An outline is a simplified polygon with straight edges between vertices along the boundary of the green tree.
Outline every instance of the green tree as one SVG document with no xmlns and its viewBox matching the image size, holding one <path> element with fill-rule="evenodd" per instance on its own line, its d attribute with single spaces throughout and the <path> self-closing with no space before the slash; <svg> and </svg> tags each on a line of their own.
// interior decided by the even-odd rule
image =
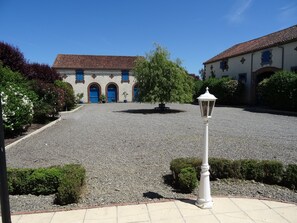
<svg viewBox="0 0 297 223">
<path fill-rule="evenodd" d="M 153 103 L 160 102 L 159 109 L 165 109 L 165 103 L 174 102 L 186 103 L 187 102 L 192 102 L 193 85 L 193 78 L 189 76 L 186 70 L 181 66 L 181 62 L 179 60 L 171 62 L 169 52 L 165 49 L 158 45 L 156 45 L 156 48 L 145 57 L 139 57 L 136 61 L 136 63 L 133 71 L 137 80 L 139 87 L 139 97 L 140 101 L 145 102 L 149 102 Z"/>
</svg>

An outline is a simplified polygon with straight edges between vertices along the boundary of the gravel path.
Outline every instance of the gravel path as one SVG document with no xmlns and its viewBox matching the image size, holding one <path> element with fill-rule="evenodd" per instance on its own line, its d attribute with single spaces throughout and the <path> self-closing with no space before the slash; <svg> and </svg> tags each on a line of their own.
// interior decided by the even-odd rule
<svg viewBox="0 0 297 223">
<path fill-rule="evenodd" d="M 170 174 L 169 164 L 172 159 L 180 157 L 197 156 L 202 156 L 203 140 L 203 124 L 198 106 L 173 104 L 168 105 L 177 112 L 166 114 L 158 114 L 150 112 L 154 105 L 148 104 L 129 104 L 120 103 L 112 104 L 86 105 L 77 112 L 62 115 L 62 120 L 53 126 L 38 134 L 24 140 L 6 152 L 8 167 L 41 167 L 71 163 L 80 163 L 87 168 L 87 184 L 85 193 L 79 204 L 67 206 L 62 208 L 80 207 L 87 206 L 148 201 L 155 197 L 160 198 L 182 198 L 197 195 L 197 190 L 191 195 L 180 194 L 164 183 L 163 177 Z M 209 125 L 209 156 L 236 159 L 246 158 L 279 160 L 286 163 L 297 163 L 297 117 L 293 117 L 249 112 L 239 108 L 216 107 Z M 253 182 L 231 180 L 212 182 L 212 195 L 224 195 L 258 197 L 293 202 L 297 203 L 297 193 L 281 187 L 265 185 Z M 61 208 L 52 204 L 53 196 L 44 196 L 38 197 L 29 195 L 27 196 L 11 196 L 11 208 L 13 212 L 18 211 L 47 210 Z"/>
</svg>

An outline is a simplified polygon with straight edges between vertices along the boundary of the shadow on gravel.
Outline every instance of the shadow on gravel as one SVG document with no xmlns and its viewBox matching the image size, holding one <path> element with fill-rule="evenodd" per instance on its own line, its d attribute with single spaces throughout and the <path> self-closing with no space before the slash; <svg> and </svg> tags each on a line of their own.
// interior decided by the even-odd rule
<svg viewBox="0 0 297 223">
<path fill-rule="evenodd" d="M 174 183 L 174 179 L 172 174 L 166 174 L 168 175 L 163 175 L 164 184 L 165 184 L 172 187 Z"/>
<path fill-rule="evenodd" d="M 181 198 L 175 198 L 171 197 L 173 198 L 164 197 L 158 193 L 149 191 L 150 192 L 143 193 L 143 197 L 151 199 L 156 199 L 160 200 L 158 199 L 173 200 L 178 200 L 182 202 L 190 204 L 195 205 L 195 203 L 196 201 L 191 199 Z"/>
<path fill-rule="evenodd" d="M 265 113 L 277 115 L 293 116 L 297 116 L 297 112 L 291 111 L 274 110 L 272 109 L 261 107 L 245 107 L 244 110 L 245 111 L 256 113 Z"/>
<path fill-rule="evenodd" d="M 150 192 L 143 193 L 143 197 L 151 199 L 164 199 L 164 197 L 158 193 L 153 192 L 149 191 Z"/>
<path fill-rule="evenodd" d="M 128 109 L 130 110 L 116 111 L 115 112 L 129 113 L 132 114 L 145 114 L 143 115 L 150 114 L 173 114 L 177 113 L 186 112 L 182 110 L 170 109 L 162 110 L 164 111 L 157 109 Z"/>
</svg>

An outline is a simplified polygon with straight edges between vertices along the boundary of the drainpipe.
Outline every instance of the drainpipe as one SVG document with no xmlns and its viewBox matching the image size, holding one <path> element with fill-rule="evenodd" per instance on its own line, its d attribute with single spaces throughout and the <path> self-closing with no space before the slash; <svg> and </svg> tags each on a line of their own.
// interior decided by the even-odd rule
<svg viewBox="0 0 297 223">
<path fill-rule="evenodd" d="M 284 47 L 282 46 L 277 46 L 282 49 L 282 63 L 281 68 L 283 71 L 284 67 Z"/>
<path fill-rule="evenodd" d="M 251 55 L 251 72 L 250 70 L 251 76 L 251 81 L 249 89 L 250 92 L 249 93 L 250 95 L 249 104 L 254 104 L 255 102 L 255 93 L 256 89 L 255 82 L 256 82 L 255 78 L 253 74 L 253 60 L 254 52 L 252 52 Z"/>
</svg>

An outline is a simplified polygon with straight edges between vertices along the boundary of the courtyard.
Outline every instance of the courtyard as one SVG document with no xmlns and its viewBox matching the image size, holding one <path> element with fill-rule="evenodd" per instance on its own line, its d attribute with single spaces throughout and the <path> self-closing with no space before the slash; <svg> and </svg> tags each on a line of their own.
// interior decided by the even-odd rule
<svg viewBox="0 0 297 223">
<path fill-rule="evenodd" d="M 153 109 L 156 105 L 150 104 L 128 103 L 113 103 L 109 104 L 95 104 L 85 105 L 76 112 L 62 114 L 60 121 L 40 133 L 26 139 L 6 151 L 8 167 L 44 167 L 69 163 L 80 163 L 87 169 L 87 180 L 84 194 L 78 206 L 144 202 L 156 198 L 179 199 L 191 196 L 196 196 L 197 190 L 192 194 L 182 194 L 177 192 L 170 186 L 164 183 L 164 178 L 170 174 L 169 165 L 171 160 L 179 157 L 202 156 L 204 128 L 198 105 L 167 104 L 173 111 L 166 114 L 154 113 Z M 259 159 L 278 160 L 286 164 L 297 162 L 297 118 L 292 116 L 276 115 L 264 113 L 257 113 L 246 111 L 242 108 L 216 107 L 209 125 L 209 156 L 233 159 Z M 30 196 L 11 197 L 11 207 L 13 211 L 52 209 L 52 197 L 38 197 Z M 233 195 L 253 196 L 254 188 L 249 188 L 249 184 L 259 187 L 263 186 L 255 183 L 245 183 L 247 192 L 240 191 L 241 184 L 237 182 L 224 184 L 213 181 L 214 193 L 218 187 L 217 195 Z M 286 201 L 297 202 L 297 194 L 289 190 L 264 186 L 263 191 L 261 195 L 265 197 L 265 191 L 272 191 L 266 196 L 277 200 L 287 196 Z M 232 190 L 238 190 L 236 195 Z"/>
</svg>

